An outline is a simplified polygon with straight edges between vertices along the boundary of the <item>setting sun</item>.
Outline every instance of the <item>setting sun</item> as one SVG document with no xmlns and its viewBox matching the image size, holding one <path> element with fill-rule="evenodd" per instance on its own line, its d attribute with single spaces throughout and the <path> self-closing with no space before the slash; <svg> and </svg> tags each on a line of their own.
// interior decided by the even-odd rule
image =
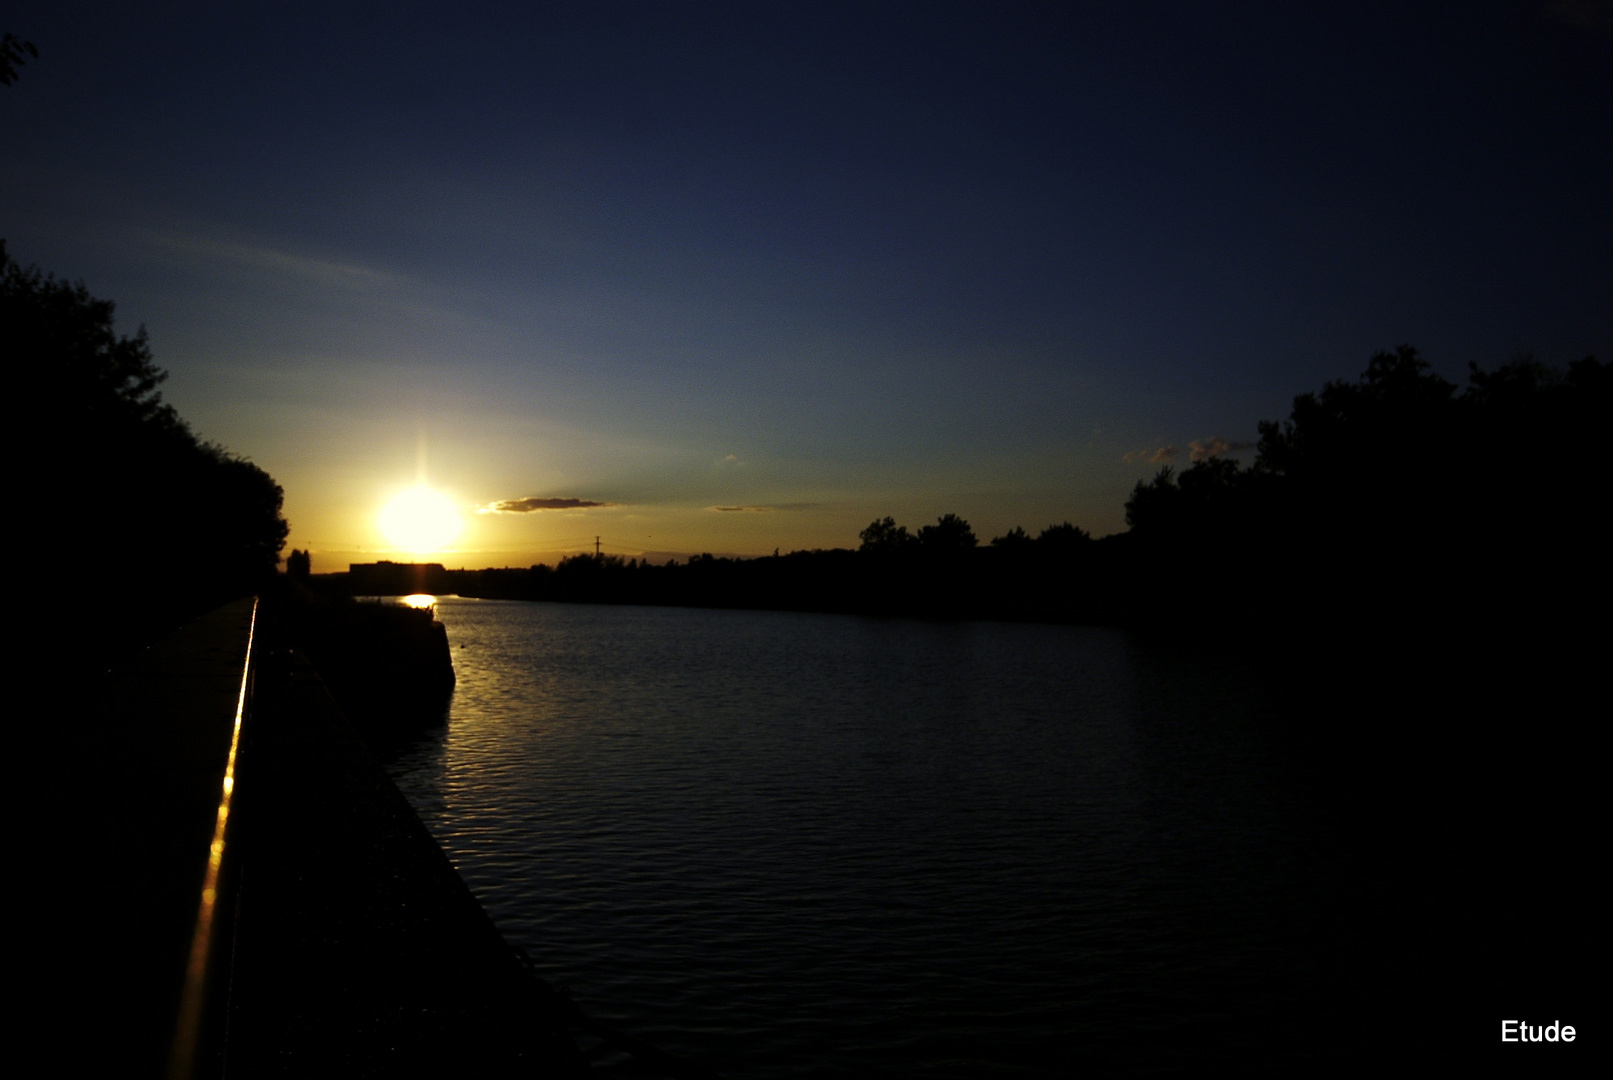
<svg viewBox="0 0 1613 1080">
<path fill-rule="evenodd" d="M 437 551 L 454 540 L 461 531 L 462 521 L 452 501 L 440 493 L 421 487 L 417 487 L 402 492 L 392 498 L 380 512 L 379 525 L 386 538 L 400 548 L 415 553 L 427 553 Z"/>
</svg>

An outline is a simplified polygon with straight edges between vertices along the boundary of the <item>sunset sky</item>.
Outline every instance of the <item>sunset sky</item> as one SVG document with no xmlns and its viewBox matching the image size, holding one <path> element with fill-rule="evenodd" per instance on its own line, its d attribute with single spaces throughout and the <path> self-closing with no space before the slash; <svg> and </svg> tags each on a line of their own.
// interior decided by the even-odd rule
<svg viewBox="0 0 1613 1080">
<path fill-rule="evenodd" d="M 1120 530 L 1133 483 L 1222 439 L 1235 451 L 1301 392 L 1359 374 L 1373 351 L 1409 341 L 1450 378 L 1530 352 L 1551 363 L 1613 354 L 1613 18 L 1607 3 L 1165 4 L 273 4 L 22 2 L 0 5 L 0 25 L 39 48 L 0 99 L 0 232 L 11 254 L 117 301 L 120 331 L 145 325 L 171 401 L 200 434 L 258 462 L 285 487 L 291 546 L 311 549 L 316 572 L 404 554 L 379 528 L 387 500 L 422 481 L 454 504 L 465 527 L 434 559 L 452 566 L 525 565 L 587 548 L 636 557 L 854 546 L 860 528 L 886 513 L 913 527 L 956 511 L 983 537 L 1068 520 L 1099 534 Z"/>
</svg>

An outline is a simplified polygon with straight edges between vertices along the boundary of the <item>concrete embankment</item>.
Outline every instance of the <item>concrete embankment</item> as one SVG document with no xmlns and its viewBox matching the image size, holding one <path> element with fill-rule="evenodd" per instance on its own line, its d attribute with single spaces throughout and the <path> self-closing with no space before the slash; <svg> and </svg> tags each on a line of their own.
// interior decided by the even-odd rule
<svg viewBox="0 0 1613 1080">
<path fill-rule="evenodd" d="M 175 633 L 91 688 L 64 688 L 53 752 L 65 760 L 70 796 L 53 802 L 46 826 L 42 1031 L 52 1073 L 138 1077 L 475 1075 L 568 1076 L 581 1070 L 560 1003 L 516 958 L 305 658 L 265 638 L 253 601 L 222 608 Z"/>
<path fill-rule="evenodd" d="M 163 1076 L 172 1055 L 221 808 L 237 718 L 249 672 L 255 604 L 244 601 L 216 610 L 163 640 L 93 684 L 57 687 L 48 720 L 55 749 L 41 768 L 62 773 L 65 797 L 49 800 L 45 822 L 49 949 L 45 966 L 44 1044 L 53 1063 L 42 1072 L 78 1075 Z M 212 888 L 226 910 L 233 895 L 231 866 L 223 861 L 212 871 Z M 212 941 L 227 940 L 228 918 L 212 918 Z"/>
<path fill-rule="evenodd" d="M 243 868 L 226 1060 L 228 1075 L 300 1076 L 326 1072 L 347 1075 L 569 1075 L 579 1066 L 558 1007 L 544 985 L 529 977 L 426 829 L 385 774 L 306 658 L 291 649 L 264 658 L 251 734 L 243 753 L 241 821 Z"/>
<path fill-rule="evenodd" d="M 444 624 L 434 620 L 432 612 L 393 604 L 324 599 L 310 596 L 282 598 L 275 608 L 274 640 L 294 642 L 304 650 L 347 715 L 373 747 L 442 721 L 456 680 Z"/>
</svg>

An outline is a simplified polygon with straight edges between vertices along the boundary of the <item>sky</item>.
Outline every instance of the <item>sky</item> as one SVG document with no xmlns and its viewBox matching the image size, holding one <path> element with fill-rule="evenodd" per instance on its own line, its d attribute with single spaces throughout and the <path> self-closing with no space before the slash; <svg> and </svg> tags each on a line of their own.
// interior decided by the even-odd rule
<svg viewBox="0 0 1613 1080">
<path fill-rule="evenodd" d="M 1147 3 L 123 4 L 0 0 L 0 26 L 39 48 L 0 98 L 0 232 L 11 255 L 116 301 L 119 332 L 146 328 L 167 398 L 200 435 L 252 459 L 283 485 L 291 540 L 323 573 L 359 560 L 425 558 L 452 566 L 523 566 L 584 550 L 648 558 L 855 546 L 860 529 L 885 514 L 912 528 L 956 512 L 983 538 L 1068 520 L 1098 535 L 1124 530 L 1124 501 L 1135 482 L 1215 447 L 1249 462 L 1259 420 L 1286 417 L 1293 396 L 1361 373 L 1373 352 L 1408 342 L 1453 381 L 1528 353 L 1553 365 L 1613 350 L 1613 6 L 1602 2 L 1267 4 Z M 389 499 L 420 485 L 442 494 L 463 522 L 455 539 L 412 555 L 380 528 Z"/>
</svg>

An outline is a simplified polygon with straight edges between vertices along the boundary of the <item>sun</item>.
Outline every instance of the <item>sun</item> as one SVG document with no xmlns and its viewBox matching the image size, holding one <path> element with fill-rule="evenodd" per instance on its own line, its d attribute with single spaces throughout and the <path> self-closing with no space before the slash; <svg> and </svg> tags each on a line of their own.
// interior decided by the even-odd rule
<svg viewBox="0 0 1613 1080">
<path fill-rule="evenodd" d="M 390 500 L 382 510 L 379 517 L 381 531 L 389 541 L 401 549 L 414 553 L 430 553 L 441 549 L 454 540 L 461 531 L 462 521 L 452 501 L 442 494 L 423 487 L 416 487 L 399 493 Z"/>
</svg>

